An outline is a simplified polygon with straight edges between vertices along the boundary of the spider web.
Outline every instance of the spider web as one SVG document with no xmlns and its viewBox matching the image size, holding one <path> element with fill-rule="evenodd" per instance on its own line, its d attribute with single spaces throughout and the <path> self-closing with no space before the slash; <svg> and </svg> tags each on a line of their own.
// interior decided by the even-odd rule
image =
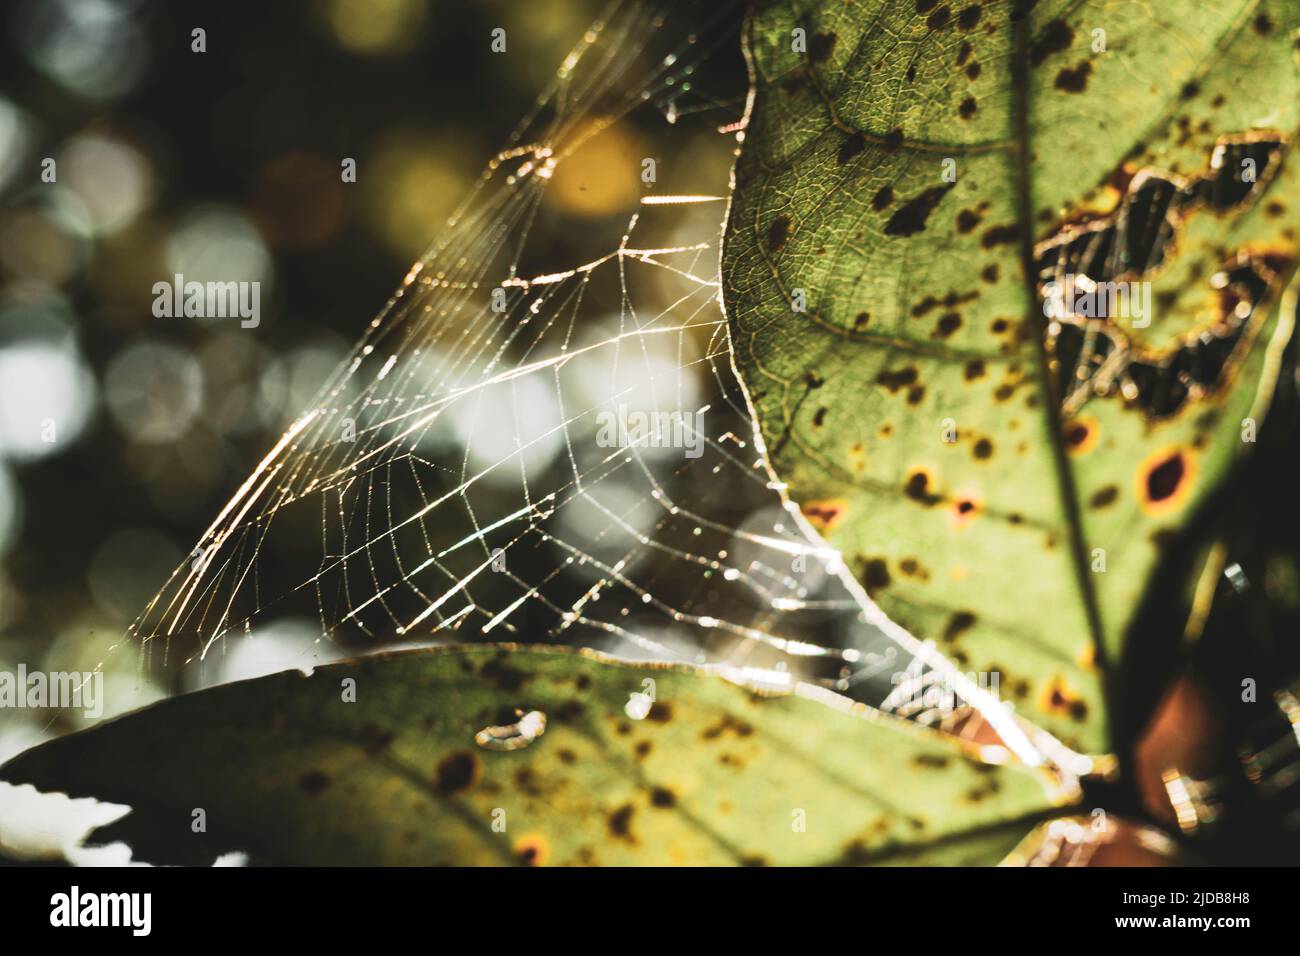
<svg viewBox="0 0 1300 956">
<path fill-rule="evenodd" d="M 719 102 L 698 90 L 693 76 L 724 48 L 734 55 L 739 10 L 723 5 L 703 26 L 680 12 L 619 3 L 588 31 L 460 208 L 305 410 L 253 470 L 130 629 L 148 666 L 195 667 L 276 616 L 310 611 L 321 637 L 354 653 L 410 643 L 497 641 L 576 644 L 630 657 L 722 663 L 741 680 L 779 690 L 806 681 L 968 736 L 987 726 L 1024 762 L 1066 764 L 1074 757 L 884 616 L 788 499 L 767 463 L 730 351 L 719 291 L 719 255 L 731 157 L 743 137 L 743 101 Z M 575 252 L 572 233 L 560 244 L 546 191 L 578 151 L 622 122 L 652 125 L 660 175 L 614 234 L 584 229 L 590 252 Z M 702 137 L 726 162 L 697 162 Z M 622 430 L 638 415 L 666 427 Z"/>
</svg>

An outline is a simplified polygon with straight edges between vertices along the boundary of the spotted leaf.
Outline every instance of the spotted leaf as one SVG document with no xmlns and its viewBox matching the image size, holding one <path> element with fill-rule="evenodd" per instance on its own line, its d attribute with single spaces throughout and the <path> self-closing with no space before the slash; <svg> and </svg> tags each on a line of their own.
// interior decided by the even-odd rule
<svg viewBox="0 0 1300 956">
<path fill-rule="evenodd" d="M 189 694 L 34 749 L 0 768 L 0 780 L 130 805 L 132 813 L 90 839 L 127 841 L 136 858 L 158 863 L 208 863 L 221 852 L 244 851 L 253 864 L 640 864 L 997 863 L 1066 795 L 1041 772 L 980 762 L 951 738 L 807 687 L 783 696 L 764 696 L 703 669 L 621 663 L 582 651 L 479 646 L 406 652 L 322 667 L 307 676 L 290 672 Z M 355 680 L 355 701 L 344 701 L 341 683 Z M 194 832 L 195 808 L 204 810 L 205 832 Z"/>
<path fill-rule="evenodd" d="M 724 295 L 736 357 L 772 468 L 812 523 L 840 548 L 869 594 L 891 617 L 972 671 L 998 672 L 1002 693 L 1025 715 L 1076 748 L 1095 753 L 1110 746 L 1103 676 L 1134 653 L 1134 622 L 1166 558 L 1239 457 L 1262 419 L 1292 321 L 1300 165 L 1291 154 L 1298 130 L 1297 32 L 1300 8 L 1281 0 L 1234 0 L 1196 7 L 1111 0 L 871 0 L 828 3 L 762 2 L 746 26 L 754 89 L 724 242 Z"/>
</svg>

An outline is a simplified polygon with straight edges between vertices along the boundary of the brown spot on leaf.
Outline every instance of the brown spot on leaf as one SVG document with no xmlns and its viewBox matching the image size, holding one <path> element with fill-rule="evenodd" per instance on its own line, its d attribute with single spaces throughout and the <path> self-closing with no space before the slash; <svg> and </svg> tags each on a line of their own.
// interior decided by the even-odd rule
<svg viewBox="0 0 1300 956">
<path fill-rule="evenodd" d="M 669 789 L 662 787 L 654 787 L 651 791 L 650 797 L 652 805 L 658 808 L 667 809 L 674 807 L 677 802 L 675 794 Z"/>
<path fill-rule="evenodd" d="M 972 627 L 977 620 L 976 615 L 969 611 L 964 610 L 953 613 L 946 625 L 942 636 L 945 642 L 951 642 L 955 640 L 965 631 Z"/>
<path fill-rule="evenodd" d="M 726 732 L 731 732 L 740 737 L 750 737 L 754 731 L 753 726 L 746 721 L 735 717 L 729 713 L 723 713 L 718 722 L 705 729 L 701 734 L 701 738 L 705 740 L 716 740 L 722 737 Z"/>
<path fill-rule="evenodd" d="M 960 116 L 964 119 L 969 119 L 975 115 L 978 105 L 976 99 L 972 96 L 968 96 L 960 103 L 958 111 Z"/>
<path fill-rule="evenodd" d="M 1108 506 L 1116 501 L 1120 492 L 1116 485 L 1111 484 L 1099 490 L 1092 495 L 1089 501 L 1089 506 L 1094 509 L 1100 509 Z"/>
<path fill-rule="evenodd" d="M 953 312 L 949 312 L 941 316 L 931 336 L 945 339 L 949 337 L 962 326 L 962 321 L 961 316 L 957 313 Z"/>
<path fill-rule="evenodd" d="M 1036 4 L 1038 0 L 1013 0 L 1010 20 L 1014 23 L 1025 19 Z M 989 32 L 996 32 L 996 26 L 990 23 Z"/>
<path fill-rule="evenodd" d="M 866 561 L 861 579 L 863 585 L 869 593 L 889 587 L 892 580 L 886 562 L 880 558 L 871 558 Z"/>
<path fill-rule="evenodd" d="M 609 831 L 614 837 L 625 840 L 630 843 L 636 842 L 631 830 L 632 819 L 635 813 L 635 807 L 628 802 L 610 814 L 607 821 Z"/>
<path fill-rule="evenodd" d="M 1074 35 L 1073 30 L 1060 19 L 1055 19 L 1048 23 L 1039 38 L 1030 48 L 1030 61 L 1033 66 L 1039 66 L 1050 56 L 1068 49 L 1072 42 Z"/>
<path fill-rule="evenodd" d="M 901 388 L 915 384 L 918 378 L 918 373 L 915 366 L 907 366 L 901 369 L 881 371 L 877 378 L 877 383 L 888 389 L 891 393 L 895 393 Z"/>
<path fill-rule="evenodd" d="M 994 283 L 999 279 L 999 266 L 995 263 L 987 266 L 981 271 L 981 277 L 985 282 Z"/>
<path fill-rule="evenodd" d="M 1174 495 L 1185 473 L 1185 467 L 1182 454 L 1175 454 L 1156 465 L 1146 475 L 1146 485 L 1148 497 L 1153 502 L 1162 501 Z"/>
<path fill-rule="evenodd" d="M 767 245 L 770 252 L 778 252 L 786 243 L 789 236 L 791 221 L 789 216 L 783 214 L 776 217 L 769 228 L 767 239 Z"/>
<path fill-rule="evenodd" d="M 899 569 L 905 576 L 917 578 L 924 580 L 929 579 L 929 573 L 920 563 L 916 558 L 912 557 L 902 559 L 899 563 Z"/>
<path fill-rule="evenodd" d="M 522 766 L 515 771 L 513 778 L 516 785 L 521 792 L 531 796 L 540 796 L 544 793 L 544 789 L 533 768 L 529 766 Z"/>
<path fill-rule="evenodd" d="M 860 132 L 856 132 L 844 140 L 837 154 L 837 164 L 843 166 L 859 154 L 866 146 L 865 136 Z"/>
<path fill-rule="evenodd" d="M 927 296 L 911 308 L 911 315 L 914 317 L 922 317 L 930 311 L 937 307 L 940 303 L 938 299 L 931 295 Z"/>
<path fill-rule="evenodd" d="M 1038 700 L 1039 709 L 1049 714 L 1068 717 L 1076 722 L 1081 722 L 1086 718 L 1088 709 L 1086 703 L 1066 682 L 1063 676 L 1056 675 L 1046 684 Z"/>
<path fill-rule="evenodd" d="M 832 500 L 812 500 L 801 503 L 800 508 L 802 514 L 816 530 L 824 534 L 830 531 L 842 521 L 845 511 L 845 499 L 834 499 Z"/>
<path fill-rule="evenodd" d="M 971 5 L 962 10 L 958 16 L 957 21 L 958 27 L 963 30 L 969 30 L 974 28 L 980 22 L 982 11 L 980 7 L 976 5 Z"/>
<path fill-rule="evenodd" d="M 916 470 L 910 474 L 904 485 L 904 494 L 910 499 L 928 506 L 932 505 L 941 500 L 940 496 L 934 494 L 929 491 L 930 475 L 923 470 Z"/>
<path fill-rule="evenodd" d="M 1084 416 L 1066 421 L 1062 427 L 1063 442 L 1068 453 L 1072 455 L 1081 455 L 1091 451 L 1096 444 L 1099 431 L 1099 425 L 1096 420 L 1088 416 Z"/>
<path fill-rule="evenodd" d="M 988 250 L 997 246 L 1014 242 L 1018 236 L 1018 229 L 1015 223 L 992 227 L 985 231 L 981 238 L 981 245 Z"/>
<path fill-rule="evenodd" d="M 540 834 L 528 834 L 523 836 L 514 844 L 513 851 L 515 858 L 522 866 L 539 866 L 544 865 L 549 855 L 549 847 L 545 837 Z"/>
<path fill-rule="evenodd" d="M 878 190 L 872 200 L 872 206 L 873 210 L 878 212 L 884 210 L 892 203 L 894 196 L 893 190 L 891 186 L 885 185 Z"/>
<path fill-rule="evenodd" d="M 554 712 L 556 720 L 561 723 L 574 723 L 579 721 L 582 717 L 585 709 L 583 703 L 576 699 L 569 699 L 559 706 Z"/>
<path fill-rule="evenodd" d="M 884 231 L 886 235 L 906 237 L 914 235 L 924 230 L 929 216 L 943 198 L 956 184 L 948 183 L 925 190 L 907 202 L 894 213 L 886 224 Z"/>
<path fill-rule="evenodd" d="M 1092 64 L 1088 61 L 1082 61 L 1073 68 L 1062 68 L 1055 78 L 1054 85 L 1056 89 L 1069 93 L 1081 93 L 1086 89 L 1089 76 L 1092 72 Z"/>
<path fill-rule="evenodd" d="M 987 438 L 981 438 L 974 444 L 973 453 L 976 458 L 981 460 L 990 458 L 993 453 L 993 443 Z"/>
<path fill-rule="evenodd" d="M 960 233 L 965 234 L 971 232 L 980 222 L 982 218 L 980 214 L 974 210 L 967 209 L 961 211 L 958 215 L 956 222 L 957 228 Z"/>
<path fill-rule="evenodd" d="M 473 753 L 466 751 L 456 751 L 443 758 L 436 768 L 435 781 L 437 791 L 446 797 L 466 792 L 477 782 L 481 771 L 481 765 L 478 759 Z"/>
<path fill-rule="evenodd" d="M 951 18 L 951 12 L 948 6 L 943 6 L 934 11 L 927 19 L 927 26 L 932 30 L 937 30 L 942 28 L 947 25 Z"/>
<path fill-rule="evenodd" d="M 817 63 L 822 63 L 830 59 L 837 41 L 837 34 L 820 32 L 813 35 L 809 42 L 808 53 L 810 61 Z"/>
<path fill-rule="evenodd" d="M 843 847 L 839 864 L 846 866 L 863 866 L 873 859 L 866 843 L 860 838 L 855 838 Z"/>
<path fill-rule="evenodd" d="M 984 376 L 986 371 L 985 363 L 983 359 L 975 358 L 967 361 L 964 367 L 963 373 L 965 381 L 974 381 Z"/>
<path fill-rule="evenodd" d="M 1162 514 L 1175 510 L 1184 504 L 1189 494 L 1194 470 L 1191 455 L 1180 449 L 1164 449 L 1151 454 L 1139 467 L 1137 475 L 1137 495 L 1144 509 L 1148 514 Z"/>
</svg>

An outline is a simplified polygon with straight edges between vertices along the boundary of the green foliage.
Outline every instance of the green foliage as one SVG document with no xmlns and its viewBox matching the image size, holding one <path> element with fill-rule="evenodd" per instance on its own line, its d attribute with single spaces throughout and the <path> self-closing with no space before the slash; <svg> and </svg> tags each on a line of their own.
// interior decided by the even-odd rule
<svg viewBox="0 0 1300 956">
<path fill-rule="evenodd" d="M 1191 546 L 1179 537 L 1252 442 L 1243 419 L 1261 425 L 1295 311 L 1278 307 L 1295 273 L 1294 205 L 1300 200 L 1300 166 L 1285 156 L 1298 128 L 1297 40 L 1300 11 L 1293 3 L 1144 4 L 1055 0 L 1037 3 L 837 2 L 760 4 L 746 30 L 755 90 L 724 243 L 724 291 L 736 357 L 775 472 L 887 614 L 969 670 L 995 672 L 1018 711 L 1078 749 L 1096 753 L 1109 746 L 1103 685 L 1108 669 L 1133 656 L 1137 614 L 1163 561 Z M 1149 286 L 1151 309 L 1092 322 L 1050 323 L 1044 312 L 1047 283 L 1067 274 Z"/>
<path fill-rule="evenodd" d="M 979 762 L 951 737 L 869 711 L 840 698 L 766 697 L 699 669 L 618 663 L 589 652 L 498 646 L 404 652 L 319 668 L 309 676 L 290 672 L 189 694 L 31 750 L 0 769 L 0 779 L 131 805 L 133 813 L 95 839 L 125 839 L 140 860 L 205 864 L 224 851 L 246 851 L 254 864 L 825 864 L 989 864 L 999 862 L 1063 796 L 1042 773 Z M 476 743 L 480 731 L 517 722 L 520 711 L 546 714 L 545 731 L 525 746 L 501 750 Z M 642 720 L 625 713 L 631 694 L 647 694 L 652 679 L 654 704 Z M 196 807 L 205 811 L 207 833 L 191 832 Z M 343 681 L 355 680 L 355 701 L 344 701 Z"/>
</svg>

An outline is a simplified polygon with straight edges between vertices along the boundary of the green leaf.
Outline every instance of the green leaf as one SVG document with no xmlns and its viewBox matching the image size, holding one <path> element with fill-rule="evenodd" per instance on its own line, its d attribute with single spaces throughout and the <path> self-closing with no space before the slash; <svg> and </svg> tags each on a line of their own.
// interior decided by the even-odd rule
<svg viewBox="0 0 1300 956">
<path fill-rule="evenodd" d="M 724 294 L 735 354 L 773 469 L 886 613 L 968 670 L 994 672 L 1017 711 L 1078 749 L 1095 753 L 1108 746 L 1102 675 L 1134 652 L 1127 636 L 1163 558 L 1245 449 L 1243 418 L 1261 424 L 1296 307 L 1284 294 L 1295 274 L 1300 165 L 1287 155 L 1298 128 L 1297 5 L 1279 0 L 1154 4 L 1058 1 L 826 3 L 761 3 L 746 28 L 755 87 L 723 247 Z M 1042 301 L 1066 274 L 1113 282 L 1150 282 L 1151 308 L 1140 315 L 1117 307 L 1108 318 L 1048 322 Z"/>
<path fill-rule="evenodd" d="M 804 687 L 798 695 L 766 697 L 699 668 L 619 663 L 591 652 L 480 646 L 399 653 L 322 667 L 308 676 L 290 672 L 189 694 L 34 749 L 0 768 L 1 780 L 131 805 L 133 813 L 96 838 L 126 840 L 139 860 L 208 864 L 219 853 L 243 850 L 254 864 L 637 864 L 998 863 L 1063 796 L 1041 772 L 977 762 L 952 738 Z M 518 749 L 487 748 L 475 742 L 481 730 L 518 721 L 518 712 L 546 714 L 545 731 Z M 625 713 L 631 694 L 647 692 L 646 678 L 653 680 L 654 704 L 640 721 Z M 207 833 L 191 832 L 195 808 L 206 813 Z M 355 702 L 344 702 L 343 684 L 355 680 Z"/>
</svg>

